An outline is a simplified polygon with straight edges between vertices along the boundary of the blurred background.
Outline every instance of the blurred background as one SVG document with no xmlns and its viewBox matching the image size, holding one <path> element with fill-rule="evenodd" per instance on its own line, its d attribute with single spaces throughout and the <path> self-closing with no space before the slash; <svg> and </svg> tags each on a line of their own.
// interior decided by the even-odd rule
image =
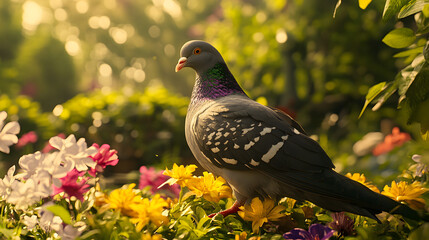
<svg viewBox="0 0 429 240">
<path fill-rule="evenodd" d="M 413 145 L 390 156 L 377 157 L 368 152 L 356 152 L 352 146 L 370 131 L 388 135 L 394 126 L 419 138 L 418 127 L 406 124 L 406 117 L 397 108 L 397 97 L 393 97 L 377 112 L 367 111 L 358 119 L 369 88 L 379 82 L 392 80 L 403 65 L 392 57 L 397 52 L 382 43 L 381 39 L 392 29 L 395 22 L 381 21 L 384 1 L 373 1 L 366 10 L 359 9 L 357 1 L 344 1 L 333 19 L 336 0 L 276 0 L 268 1 L 246 0 L 33 0 L 1 0 L 0 5 L 0 111 L 7 111 L 10 120 L 18 120 L 21 125 L 20 136 L 33 131 L 36 139 L 24 146 L 14 147 L 9 155 L 0 155 L 1 169 L 3 173 L 24 154 L 43 149 L 50 137 L 62 134 L 84 137 L 88 143 L 109 144 L 118 151 L 120 163 L 105 174 L 112 175 L 136 172 L 141 165 L 148 165 L 163 168 L 175 162 L 185 164 L 195 161 L 187 147 L 184 135 L 184 119 L 195 75 L 190 69 L 175 73 L 174 68 L 179 56 L 180 47 L 188 40 L 202 39 L 211 43 L 221 52 L 234 75 L 250 97 L 262 103 L 278 107 L 297 119 L 308 133 L 315 136 L 334 161 L 339 172 L 359 171 L 371 176 L 375 183 L 385 182 L 397 175 L 401 165 L 408 165 L 410 148 L 419 148 Z"/>
</svg>

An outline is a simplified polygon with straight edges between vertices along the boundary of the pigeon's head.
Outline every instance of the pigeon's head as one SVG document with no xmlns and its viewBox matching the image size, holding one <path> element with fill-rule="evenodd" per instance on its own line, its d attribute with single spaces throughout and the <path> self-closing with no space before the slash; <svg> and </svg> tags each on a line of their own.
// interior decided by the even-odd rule
<svg viewBox="0 0 429 240">
<path fill-rule="evenodd" d="M 202 73 L 209 69 L 213 67 L 218 63 L 225 63 L 221 55 L 213 46 L 206 42 L 198 40 L 193 40 L 184 44 L 181 50 L 180 54 L 180 58 L 175 68 L 176 72 L 180 70 L 185 67 L 189 67 L 194 69 L 198 73 Z"/>
</svg>

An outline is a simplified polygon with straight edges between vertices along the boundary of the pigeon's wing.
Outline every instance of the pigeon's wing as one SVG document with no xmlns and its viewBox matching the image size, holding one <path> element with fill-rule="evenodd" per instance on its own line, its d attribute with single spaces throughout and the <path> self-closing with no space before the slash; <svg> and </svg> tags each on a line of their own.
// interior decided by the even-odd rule
<svg viewBox="0 0 429 240">
<path fill-rule="evenodd" d="M 231 96 L 220 99 L 194 117 L 194 123 L 192 127 L 192 131 L 196 138 L 199 149 L 216 167 L 241 170 L 255 169 L 265 172 L 287 172 L 291 171 L 308 172 L 319 172 L 326 168 L 330 169 L 334 167 L 331 160 L 317 142 L 305 135 L 301 127 L 289 117 L 285 119 L 285 116 L 248 98 Z"/>
<path fill-rule="evenodd" d="M 290 126 L 296 129 L 301 133 L 307 135 L 307 134 L 300 124 L 297 122 L 289 115 L 283 111 L 279 109 L 271 107 L 268 107 L 271 109 L 283 120 L 287 122 Z"/>
<path fill-rule="evenodd" d="M 241 97 L 223 97 L 195 115 L 191 128 L 200 151 L 210 162 L 221 169 L 257 171 L 287 185 L 309 192 L 338 199 L 344 198 L 342 191 L 342 187 L 332 190 L 332 186 L 347 178 L 333 172 L 334 164 L 317 142 L 302 133 L 281 115 L 269 108 L 249 99 Z M 353 197 L 345 197 L 351 201 Z"/>
</svg>

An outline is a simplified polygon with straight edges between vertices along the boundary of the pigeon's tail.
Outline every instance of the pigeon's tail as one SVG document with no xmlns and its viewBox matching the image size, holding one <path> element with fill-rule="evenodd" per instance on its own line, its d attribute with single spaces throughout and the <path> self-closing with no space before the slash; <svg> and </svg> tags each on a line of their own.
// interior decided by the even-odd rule
<svg viewBox="0 0 429 240">
<path fill-rule="evenodd" d="M 407 206 L 379 193 L 373 191 L 362 184 L 346 177 L 331 170 L 325 170 L 321 173 L 316 173 L 312 174 L 296 172 L 285 176 L 283 183 L 293 183 L 298 188 L 301 193 L 301 198 L 309 201 L 323 208 L 337 212 L 344 211 L 369 217 L 379 221 L 375 214 L 383 212 L 388 212 L 394 214 L 399 214 L 409 219 L 419 221 L 423 220 L 428 222 L 429 216 L 422 216 L 416 211 Z"/>
<path fill-rule="evenodd" d="M 399 203 L 390 213 L 395 214 L 399 214 L 406 218 L 411 219 L 417 221 L 422 221 L 429 222 L 429 213 L 425 212 L 418 212 L 412 209 L 405 205 Z"/>
<path fill-rule="evenodd" d="M 336 177 L 342 180 L 344 186 L 343 189 L 348 189 L 344 192 L 349 192 L 350 195 L 345 194 L 342 202 L 344 205 L 353 204 L 352 208 L 350 212 L 359 214 L 367 216 L 379 221 L 379 220 L 375 215 L 382 212 L 387 212 L 393 214 L 397 214 L 401 215 L 406 218 L 417 221 L 425 220 L 423 216 L 422 216 L 416 211 L 407 206 L 396 201 L 386 196 L 371 190 L 365 186 L 355 181 L 336 173 L 337 172 L 332 171 Z M 350 201 L 350 197 L 355 198 L 355 201 Z M 346 206 L 347 209 L 350 206 Z"/>
</svg>

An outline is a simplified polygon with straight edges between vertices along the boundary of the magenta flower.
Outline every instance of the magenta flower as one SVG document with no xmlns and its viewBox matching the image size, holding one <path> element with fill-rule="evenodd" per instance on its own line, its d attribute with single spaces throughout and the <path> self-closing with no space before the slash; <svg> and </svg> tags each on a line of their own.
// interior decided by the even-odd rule
<svg viewBox="0 0 429 240">
<path fill-rule="evenodd" d="M 288 240 L 327 240 L 333 235 L 335 231 L 328 227 L 321 224 L 312 224 L 307 232 L 305 229 L 296 228 L 284 234 L 283 237 Z"/>
<path fill-rule="evenodd" d="M 20 148 L 25 146 L 30 143 L 34 143 L 36 142 L 38 138 L 37 134 L 33 131 L 31 131 L 27 133 L 22 135 L 20 139 L 19 139 L 17 144 L 16 145 L 17 148 Z"/>
<path fill-rule="evenodd" d="M 61 183 L 61 187 L 56 187 L 54 184 L 53 189 L 54 190 L 53 195 L 56 195 L 60 193 L 64 192 L 66 197 L 70 199 L 70 197 L 74 196 L 75 197 L 81 201 L 83 201 L 83 196 L 89 189 L 90 185 L 86 184 L 89 178 L 83 178 L 79 179 L 79 177 L 81 177 L 86 173 L 84 172 L 80 172 L 75 169 L 74 169 L 69 172 L 68 172 L 66 176 L 62 178 L 60 178 Z"/>
<path fill-rule="evenodd" d="M 87 172 L 94 177 L 96 172 L 103 172 L 105 168 L 109 165 L 111 166 L 115 166 L 118 162 L 119 161 L 116 150 L 110 150 L 110 145 L 104 143 L 101 147 L 97 144 L 95 143 L 91 146 L 93 146 L 99 151 L 90 157 L 95 161 L 97 165 L 96 165 L 95 169 L 91 168 L 92 169 Z"/>
<path fill-rule="evenodd" d="M 151 186 L 151 192 L 153 193 L 157 191 L 159 186 L 169 179 L 170 177 L 163 175 L 163 171 L 156 171 L 154 167 L 147 168 L 146 166 L 142 166 L 140 169 L 140 175 L 139 188 L 142 189 L 148 186 Z M 171 185 L 171 186 L 167 184 L 160 188 L 160 189 L 169 191 L 178 197 L 180 192 L 180 188 L 177 184 Z"/>
</svg>

